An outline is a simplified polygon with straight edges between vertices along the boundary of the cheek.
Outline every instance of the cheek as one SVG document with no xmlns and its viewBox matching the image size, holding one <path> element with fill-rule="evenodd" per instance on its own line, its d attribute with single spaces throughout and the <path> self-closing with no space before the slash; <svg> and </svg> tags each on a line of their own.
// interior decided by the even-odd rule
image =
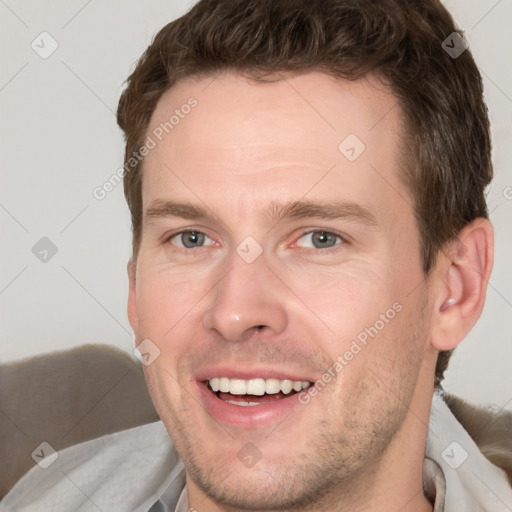
<svg viewBox="0 0 512 512">
<path fill-rule="evenodd" d="M 147 337 L 165 341 L 172 336 L 172 331 L 184 320 L 194 316 L 195 310 L 208 291 L 204 280 L 192 273 L 176 273 L 154 267 L 150 269 L 142 269 L 137 278 L 137 306 L 139 314 L 141 335 Z"/>
<path fill-rule="evenodd" d="M 355 385 L 372 369 L 378 368 L 392 372 L 407 359 L 404 355 L 411 348 L 410 330 L 407 326 L 410 319 L 417 316 L 414 294 L 410 295 L 410 281 L 399 274 L 402 266 L 386 267 L 376 262 L 372 265 L 353 263 L 341 272 L 337 270 L 308 271 L 303 269 L 300 280 L 290 281 L 290 287 L 301 300 L 294 303 L 291 313 L 300 325 L 300 329 L 308 334 L 309 339 L 316 340 L 317 346 L 332 362 L 331 372 L 342 378 L 347 386 L 349 381 Z M 288 276 L 289 281 L 298 273 L 291 271 Z"/>
<path fill-rule="evenodd" d="M 178 419 L 180 416 L 178 412 L 179 406 L 175 405 L 183 403 L 181 393 L 182 388 L 178 383 L 178 379 L 174 376 L 175 370 L 174 366 L 169 363 L 167 354 L 164 354 L 152 364 L 144 368 L 144 372 L 149 392 L 156 410 L 167 426 L 171 426 L 172 430 L 176 430 Z"/>
<path fill-rule="evenodd" d="M 326 329 L 334 339 L 343 339 L 354 336 L 360 331 L 378 319 L 380 314 L 391 308 L 397 294 L 392 288 L 389 275 L 377 265 L 370 265 L 363 263 L 352 262 L 343 269 L 330 269 L 314 268 L 290 269 L 285 278 L 290 288 L 299 300 L 296 301 L 297 315 L 307 313 L 310 318 L 314 316 L 323 323 Z"/>
</svg>

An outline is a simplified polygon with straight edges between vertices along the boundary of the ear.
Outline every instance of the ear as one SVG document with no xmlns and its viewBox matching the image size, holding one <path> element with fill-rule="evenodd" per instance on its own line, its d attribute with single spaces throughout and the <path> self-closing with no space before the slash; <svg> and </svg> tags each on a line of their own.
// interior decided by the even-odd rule
<svg viewBox="0 0 512 512">
<path fill-rule="evenodd" d="M 457 240 L 450 243 L 439 254 L 433 277 L 437 275 L 434 297 L 434 308 L 431 327 L 431 343 L 437 350 L 444 351 L 453 349 L 460 343 L 469 332 L 480 316 L 484 305 L 488 281 L 492 270 L 494 250 L 493 244 L 494 240 L 492 226 L 488 219 L 478 218 L 469 224 L 460 232 Z"/>
<path fill-rule="evenodd" d="M 127 265 L 127 270 L 129 282 L 129 293 L 128 297 L 127 310 L 129 322 L 135 334 L 137 344 L 138 333 L 139 329 L 139 318 L 137 306 L 136 293 L 136 264 L 131 258 Z"/>
</svg>

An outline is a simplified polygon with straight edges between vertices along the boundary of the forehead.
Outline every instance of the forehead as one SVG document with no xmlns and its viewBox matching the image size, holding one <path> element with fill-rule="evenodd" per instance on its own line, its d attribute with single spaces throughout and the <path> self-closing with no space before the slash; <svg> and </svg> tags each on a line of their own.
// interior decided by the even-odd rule
<svg viewBox="0 0 512 512">
<path fill-rule="evenodd" d="M 229 195 L 235 187 L 239 195 L 246 186 L 246 193 L 257 197 L 258 191 L 273 185 L 279 194 L 294 190 L 300 195 L 300 185 L 304 188 L 330 169 L 336 168 L 322 183 L 325 192 L 344 189 L 348 195 L 379 195 L 378 190 L 368 190 L 369 182 L 379 181 L 380 188 L 388 182 L 396 191 L 402 187 L 398 172 L 399 149 L 401 145 L 401 111 L 396 97 L 373 76 L 352 82 L 315 71 L 299 75 L 282 75 L 282 79 L 263 83 L 253 81 L 234 72 L 225 72 L 219 75 L 183 80 L 177 83 L 162 96 L 152 116 L 147 134 L 155 139 L 156 145 L 144 159 L 143 199 L 146 203 L 165 193 L 185 193 L 182 177 L 195 190 L 205 191 L 204 184 L 219 185 L 216 195 Z M 206 191 L 212 198 L 216 190 L 210 189 Z M 319 194 L 323 187 L 315 187 Z"/>
<path fill-rule="evenodd" d="M 353 82 L 313 71 L 299 75 L 281 74 L 281 79 L 265 82 L 257 82 L 234 72 L 227 71 L 218 75 L 182 80 L 166 91 L 158 103 L 150 122 L 149 132 L 168 122 L 176 110 L 180 110 L 192 96 L 198 102 L 192 113 L 195 121 L 193 138 L 189 131 L 183 129 L 183 119 L 172 128 L 173 135 L 179 142 L 201 147 L 247 147 L 264 144 L 274 147 L 296 146 L 299 141 L 303 147 L 315 149 L 334 144 L 335 150 L 340 139 L 348 131 L 372 142 L 384 133 L 396 138 L 400 136 L 400 110 L 397 99 L 376 77 L 367 77 Z"/>
</svg>

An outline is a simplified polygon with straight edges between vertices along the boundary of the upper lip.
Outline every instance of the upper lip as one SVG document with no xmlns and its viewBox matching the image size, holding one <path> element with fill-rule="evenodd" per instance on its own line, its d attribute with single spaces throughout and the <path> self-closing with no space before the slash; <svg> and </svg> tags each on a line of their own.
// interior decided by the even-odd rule
<svg viewBox="0 0 512 512">
<path fill-rule="evenodd" d="M 194 376 L 199 381 L 206 381 L 212 378 L 219 377 L 225 377 L 235 379 L 250 380 L 260 378 L 266 379 L 273 378 L 279 380 L 306 381 L 314 383 L 317 379 L 311 375 L 310 371 L 301 372 L 298 370 L 288 370 L 281 368 L 266 366 L 254 366 L 234 365 L 231 363 L 231 365 L 206 367 L 198 371 Z"/>
</svg>

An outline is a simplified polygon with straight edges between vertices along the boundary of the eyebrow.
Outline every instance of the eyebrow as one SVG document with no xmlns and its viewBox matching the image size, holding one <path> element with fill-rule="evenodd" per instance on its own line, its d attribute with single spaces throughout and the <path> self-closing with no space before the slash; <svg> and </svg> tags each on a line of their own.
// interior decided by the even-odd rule
<svg viewBox="0 0 512 512">
<path fill-rule="evenodd" d="M 376 217 L 366 208 L 358 204 L 350 202 L 317 202 L 301 200 L 286 204 L 275 202 L 271 204 L 267 212 L 266 212 L 270 219 L 276 222 L 289 218 L 292 219 L 315 218 L 338 220 L 338 219 L 356 221 L 360 223 L 375 227 L 378 225 Z"/>
<path fill-rule="evenodd" d="M 190 220 L 196 220 L 207 218 L 209 215 L 205 208 L 189 203 L 183 203 L 171 201 L 163 201 L 158 199 L 151 203 L 150 207 L 146 209 L 144 217 L 149 221 L 153 219 L 171 217 L 177 217 Z"/>
<path fill-rule="evenodd" d="M 317 202 L 301 200 L 288 203 L 272 202 L 265 212 L 268 219 L 276 223 L 286 219 L 320 218 L 325 219 L 354 221 L 375 228 L 378 224 L 376 216 L 366 208 L 356 203 L 350 202 Z M 157 199 L 145 210 L 145 222 L 151 222 L 153 219 L 175 217 L 190 220 L 203 220 L 214 216 L 205 208 L 201 206 L 183 202 L 165 201 Z"/>
</svg>

